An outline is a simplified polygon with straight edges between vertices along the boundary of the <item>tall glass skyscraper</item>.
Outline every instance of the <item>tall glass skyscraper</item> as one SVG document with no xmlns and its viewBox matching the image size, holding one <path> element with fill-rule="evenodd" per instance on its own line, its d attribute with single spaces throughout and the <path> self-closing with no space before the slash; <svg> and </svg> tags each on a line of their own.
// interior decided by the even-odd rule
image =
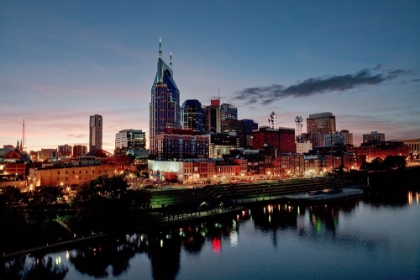
<svg viewBox="0 0 420 280">
<path fill-rule="evenodd" d="M 103 119 L 101 115 L 96 114 L 92 116 L 90 116 L 89 127 L 89 151 L 91 151 L 95 149 L 102 149 L 103 126 Z"/>
<path fill-rule="evenodd" d="M 222 121 L 227 120 L 237 120 L 238 118 L 238 116 L 237 107 L 233 105 L 225 103 L 224 102 L 221 106 L 221 117 Z"/>
<path fill-rule="evenodd" d="M 197 100 L 193 99 L 189 100 L 185 100 L 182 106 L 181 111 L 181 119 L 182 127 L 185 129 L 192 129 L 195 133 L 200 135 L 204 133 L 204 115 L 201 103 Z"/>
<path fill-rule="evenodd" d="M 154 153 L 155 149 L 155 138 L 157 134 L 165 133 L 165 129 L 170 128 L 181 128 L 180 107 L 180 93 L 173 78 L 172 63 L 172 54 L 170 54 L 170 62 L 169 66 L 163 61 L 162 57 L 161 40 L 159 42 L 159 55 L 157 65 L 157 71 L 151 90 L 151 100 L 149 108 L 150 115 L 149 136 L 150 154 Z"/>
</svg>

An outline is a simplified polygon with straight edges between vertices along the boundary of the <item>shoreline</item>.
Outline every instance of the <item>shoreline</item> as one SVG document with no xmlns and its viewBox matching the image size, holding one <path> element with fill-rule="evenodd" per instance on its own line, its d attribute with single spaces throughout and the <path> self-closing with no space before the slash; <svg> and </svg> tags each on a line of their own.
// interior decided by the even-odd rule
<svg viewBox="0 0 420 280">
<path fill-rule="evenodd" d="M 157 222 L 153 225 L 147 230 L 152 232 L 157 230 L 164 229 L 170 227 L 175 227 L 180 226 L 186 223 L 194 223 L 199 222 L 205 220 L 209 220 L 220 217 L 226 215 L 233 214 L 243 210 L 245 208 L 240 206 L 230 209 L 222 210 L 218 209 L 193 213 L 181 215 L 172 220 L 166 220 L 168 221 L 161 220 Z M 26 249 L 12 252 L 8 253 L 2 252 L 2 255 L 0 257 L 3 261 L 24 255 L 28 255 L 32 254 L 36 252 L 48 251 L 53 252 L 55 248 L 60 248 L 64 246 L 69 245 L 80 243 L 87 241 L 106 237 L 111 234 L 102 233 L 96 235 L 74 239 L 69 240 L 45 245 Z M 144 226 L 139 226 L 137 227 L 133 227 L 138 229 Z"/>
<path fill-rule="evenodd" d="M 157 208 L 156 215 L 151 215 L 159 219 L 152 223 L 133 225 L 126 225 L 133 228 L 149 231 L 158 230 L 162 228 L 177 226 L 187 223 L 192 223 L 210 219 L 238 212 L 249 206 L 257 204 L 270 203 L 278 201 L 282 201 L 286 199 L 285 195 L 290 195 L 290 193 L 275 194 L 268 191 L 272 188 L 268 182 L 257 183 L 238 185 L 238 192 L 230 190 L 235 195 L 229 198 L 232 202 L 237 201 L 228 209 L 222 210 L 219 208 L 215 208 L 204 211 L 183 213 L 172 213 L 173 216 L 164 216 L 162 210 Z M 31 254 L 36 252 L 49 251 L 53 252 L 55 248 L 59 248 L 65 246 L 105 237 L 111 234 L 107 233 L 73 239 L 31 248 L 9 252 L 0 252 L 0 257 L 3 261 L 26 254 Z M 393 172 L 377 172 L 368 174 L 373 184 L 364 189 L 368 191 L 377 188 L 374 185 L 380 184 L 384 190 L 390 190 L 385 187 L 390 183 L 395 187 L 395 180 L 401 180 L 406 183 L 412 182 L 409 179 L 419 178 L 417 174 L 412 174 L 413 170 L 408 170 Z M 292 187 L 294 193 L 302 192 L 302 188 L 296 180 L 297 185 Z M 247 186 L 253 190 L 242 193 L 243 196 L 240 195 L 239 187 L 246 189 Z M 219 191 L 229 190 L 229 186 L 220 186 Z M 389 182 L 383 185 L 385 177 Z M 410 176 L 405 177 L 400 175 L 408 175 L 407 173 L 411 173 Z M 392 189 L 401 191 L 406 188 Z M 317 179 L 313 179 L 312 183 L 315 183 Z M 114 229 L 111 229 L 110 233 L 114 233 Z M 212 189 L 210 185 L 208 190 Z M 378 177 L 382 179 L 378 181 Z M 334 179 L 339 181 L 339 178 Z"/>
<path fill-rule="evenodd" d="M 36 252 L 40 252 L 46 250 L 51 251 L 55 248 L 59 248 L 66 245 L 74 244 L 95 239 L 102 238 L 107 236 L 107 234 L 100 234 L 92 236 L 78 238 L 51 244 L 49 244 L 32 248 L 22 250 L 8 253 L 3 252 L 1 257 L 0 258 L 3 260 L 5 260 L 23 255 L 26 255 L 31 254 Z"/>
</svg>

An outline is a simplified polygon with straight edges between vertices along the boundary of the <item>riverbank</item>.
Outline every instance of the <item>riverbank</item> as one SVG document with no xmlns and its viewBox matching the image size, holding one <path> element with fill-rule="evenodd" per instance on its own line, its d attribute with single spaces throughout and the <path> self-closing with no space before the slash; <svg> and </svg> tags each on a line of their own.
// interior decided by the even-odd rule
<svg viewBox="0 0 420 280">
<path fill-rule="evenodd" d="M 43 251 L 47 251 L 50 252 L 56 249 L 60 249 L 66 246 L 84 242 L 94 239 L 102 238 L 107 236 L 107 234 L 98 234 L 89 236 L 85 237 L 82 236 L 82 237 L 56 243 L 50 244 L 47 243 L 46 245 L 27 249 L 9 253 L 3 252 L 1 258 L 3 259 L 7 259 L 19 256 L 21 255 L 38 253 Z"/>
<path fill-rule="evenodd" d="M 164 217 L 155 215 L 153 226 L 146 229 L 141 225 L 137 227 L 133 226 L 136 230 L 148 231 L 151 232 L 173 227 L 181 227 L 186 224 L 192 223 L 196 223 L 237 213 L 243 210 L 243 207 L 237 206 L 239 207 L 213 209 L 206 211 L 199 211 L 187 214 L 182 214 L 171 217 Z M 53 252 L 54 250 L 61 249 L 64 247 L 71 246 L 76 244 L 106 237 L 110 234 L 101 233 L 99 234 L 92 234 L 89 236 L 83 236 L 79 238 L 74 238 L 70 240 L 44 245 L 8 253 L 3 252 L 0 258 L 4 260 L 16 257 L 22 255 L 46 252 Z M 110 229 L 113 233 L 120 227 L 117 227 Z M 127 227 L 123 228 L 127 230 Z"/>
<path fill-rule="evenodd" d="M 112 233 L 119 232 L 128 228 L 134 228 L 142 230 L 158 230 L 165 227 L 177 226 L 187 223 L 205 221 L 221 215 L 227 215 L 242 211 L 243 207 L 264 203 L 273 203 L 284 200 L 287 195 L 330 188 L 344 187 L 355 182 L 359 182 L 358 176 L 366 179 L 368 175 L 372 184 L 371 189 L 375 190 L 375 196 L 378 191 L 390 189 L 394 191 L 406 190 L 407 186 L 411 188 L 419 188 L 420 174 L 420 168 L 411 168 L 404 170 L 369 173 L 358 172 L 356 178 L 335 176 L 335 178 L 307 178 L 272 181 L 266 181 L 258 183 L 252 183 L 217 185 L 210 185 L 199 188 L 190 189 L 163 189 L 152 192 L 152 200 L 149 209 L 132 209 L 128 216 L 119 216 L 118 225 L 109 221 L 107 225 L 96 232 Z M 74 243 L 82 242 L 88 238 L 97 238 L 105 235 L 97 235 L 76 239 L 69 239 L 58 242 L 49 242 L 48 246 L 37 246 L 31 249 L 13 250 L 18 248 L 11 245 L 5 251 L 1 250 L 2 258 L 42 251 L 57 247 L 70 245 Z M 76 232 L 75 228 L 82 229 L 85 234 L 93 230 L 89 223 L 70 225 L 70 231 Z M 41 228 L 46 232 L 54 223 L 49 223 L 47 228 Z M 25 247 L 24 241 L 31 239 L 22 238 L 21 247 Z M 385 182 L 385 187 L 381 188 L 381 182 Z"/>
</svg>

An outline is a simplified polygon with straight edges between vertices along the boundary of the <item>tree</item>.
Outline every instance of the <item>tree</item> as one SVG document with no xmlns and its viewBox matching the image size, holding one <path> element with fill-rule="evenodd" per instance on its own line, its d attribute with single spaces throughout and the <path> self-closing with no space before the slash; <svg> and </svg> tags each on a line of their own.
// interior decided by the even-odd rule
<svg viewBox="0 0 420 280">
<path fill-rule="evenodd" d="M 48 206 L 50 205 L 57 204 L 58 201 L 62 199 L 63 195 L 63 191 L 61 187 L 51 186 L 39 186 L 41 187 L 37 187 L 33 193 L 33 199 L 36 204 L 44 206 Z"/>
<path fill-rule="evenodd" d="M 405 157 L 401 156 L 387 156 L 384 161 L 383 163 L 386 168 L 395 169 L 402 169 L 406 167 L 406 162 Z"/>
<path fill-rule="evenodd" d="M 78 189 L 73 201 L 76 209 L 78 210 L 79 218 L 89 226 L 103 226 L 121 222 L 123 218 L 128 216 L 128 212 L 130 209 L 130 201 L 128 200 L 126 195 L 128 186 L 127 182 L 120 176 L 115 176 L 111 177 L 105 176 L 101 176 L 93 180 L 80 186 Z"/>
<path fill-rule="evenodd" d="M 377 157 L 378 158 L 373 159 L 371 163 L 368 165 L 368 169 L 373 170 L 383 170 L 384 168 L 383 160 L 381 158 Z"/>
<path fill-rule="evenodd" d="M 1 196 L 3 197 L 4 204 L 8 207 L 13 207 L 20 206 L 23 198 L 23 196 L 19 188 L 11 187 L 10 186 L 5 188 L 4 189 L 3 187 Z"/>
</svg>

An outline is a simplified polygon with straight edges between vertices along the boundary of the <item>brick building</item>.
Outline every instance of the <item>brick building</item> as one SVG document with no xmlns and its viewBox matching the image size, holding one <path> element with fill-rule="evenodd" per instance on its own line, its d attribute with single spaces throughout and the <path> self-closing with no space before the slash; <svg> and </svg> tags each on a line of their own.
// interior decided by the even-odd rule
<svg viewBox="0 0 420 280">
<path fill-rule="evenodd" d="M 260 127 L 258 131 L 253 131 L 253 149 L 261 149 L 265 146 L 272 146 L 276 148 L 280 153 L 296 153 L 295 132 L 295 128 L 286 128 L 280 127 L 276 129 L 271 128 L 267 127 Z"/>
<path fill-rule="evenodd" d="M 33 187 L 38 186 L 64 186 L 79 185 L 92 180 L 99 176 L 103 175 L 114 176 L 116 171 L 115 169 L 115 165 L 111 164 L 101 164 L 97 162 L 93 165 L 75 165 L 77 166 L 69 165 L 45 165 L 39 168 L 29 168 L 28 185 Z"/>
<path fill-rule="evenodd" d="M 369 162 L 376 158 L 380 158 L 383 160 L 388 156 L 400 156 L 409 157 L 409 147 L 402 142 L 392 141 L 383 141 L 381 142 L 362 143 L 360 147 L 353 147 L 347 151 L 355 153 L 357 157 L 366 157 L 366 161 Z"/>
</svg>

